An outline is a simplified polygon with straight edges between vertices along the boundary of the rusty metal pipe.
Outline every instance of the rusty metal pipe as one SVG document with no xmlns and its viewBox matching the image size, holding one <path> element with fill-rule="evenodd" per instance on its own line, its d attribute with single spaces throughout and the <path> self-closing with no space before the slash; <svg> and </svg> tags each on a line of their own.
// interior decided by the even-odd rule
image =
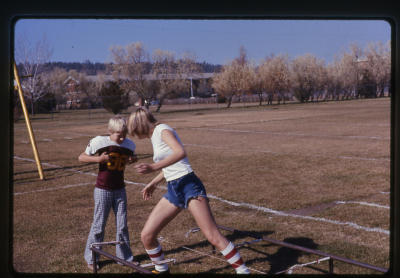
<svg viewBox="0 0 400 278">
<path fill-rule="evenodd" d="M 97 274 L 97 260 L 95 251 L 92 249 L 91 248 L 93 260 L 94 261 L 93 264 L 93 273 L 96 274 Z"/>
<path fill-rule="evenodd" d="M 225 227 L 226 226 L 217 225 L 218 228 L 228 231 L 233 232 L 241 233 L 256 238 L 260 238 L 265 241 L 278 245 L 289 248 L 325 257 L 329 257 L 333 260 L 337 260 L 342 262 L 359 266 L 365 268 L 385 273 L 389 271 L 387 270 L 389 269 L 376 266 L 346 258 L 331 254 L 326 253 L 318 250 L 308 248 L 293 244 L 281 241 L 266 237 L 259 237 L 254 233 L 243 231 L 237 230 L 233 228 Z M 330 266 L 330 271 L 333 270 L 333 262 Z"/>
<path fill-rule="evenodd" d="M 329 274 L 333 274 L 334 268 L 333 260 L 331 257 L 329 260 Z"/>
<path fill-rule="evenodd" d="M 124 265 L 132 268 L 138 271 L 139 272 L 147 274 L 152 274 L 152 272 L 144 268 L 134 264 L 130 262 L 128 262 L 115 256 L 108 253 L 102 250 L 92 246 L 92 247 L 89 248 L 94 252 L 120 263 Z M 96 268 L 96 264 L 94 264 L 94 274 L 98 272 L 95 272 Z"/>
</svg>

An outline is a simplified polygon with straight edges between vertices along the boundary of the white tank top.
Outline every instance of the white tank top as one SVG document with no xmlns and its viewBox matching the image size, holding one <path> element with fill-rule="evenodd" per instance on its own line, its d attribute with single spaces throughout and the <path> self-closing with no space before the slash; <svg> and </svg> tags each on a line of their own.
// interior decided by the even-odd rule
<svg viewBox="0 0 400 278">
<path fill-rule="evenodd" d="M 173 128 L 165 124 L 158 124 L 155 128 L 152 135 L 151 140 L 153 147 L 154 154 L 153 155 L 153 161 L 157 162 L 169 156 L 173 152 L 171 148 L 163 141 L 161 136 L 162 130 L 167 129 L 172 131 L 178 142 L 184 147 L 179 137 Z M 179 178 L 193 171 L 187 157 L 186 157 L 173 164 L 162 169 L 165 179 L 169 181 Z"/>
</svg>

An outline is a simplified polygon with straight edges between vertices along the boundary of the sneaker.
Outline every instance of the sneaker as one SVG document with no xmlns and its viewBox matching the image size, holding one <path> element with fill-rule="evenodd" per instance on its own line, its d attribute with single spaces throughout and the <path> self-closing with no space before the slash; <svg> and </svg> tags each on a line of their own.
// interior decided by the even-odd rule
<svg viewBox="0 0 400 278">
<path fill-rule="evenodd" d="M 92 271 L 94 271 L 94 265 L 92 264 L 87 264 L 87 267 Z M 97 271 L 99 269 L 99 265 L 97 263 L 96 267 L 97 265 Z"/>
<path fill-rule="evenodd" d="M 161 275 L 169 275 L 170 273 L 169 269 L 165 271 L 158 271 L 154 269 L 153 271 L 152 269 L 152 274 Z"/>
</svg>

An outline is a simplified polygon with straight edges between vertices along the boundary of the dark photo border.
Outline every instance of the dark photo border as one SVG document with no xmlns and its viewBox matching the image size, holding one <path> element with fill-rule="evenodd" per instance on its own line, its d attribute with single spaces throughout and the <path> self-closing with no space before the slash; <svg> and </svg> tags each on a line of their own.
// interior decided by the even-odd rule
<svg viewBox="0 0 400 278">
<path fill-rule="evenodd" d="M 208 2 L 202 1 L 175 3 L 171 1 L 143 1 L 139 3 L 135 1 L 128 2 L 120 1 L 101 2 L 71 1 L 15 1 L 8 0 L 1 6 L 0 17 L 1 24 L 0 73 L 0 85 L 1 101 L 0 116 L 3 135 L 1 139 L 2 153 L 1 163 L 0 222 L 0 271 L 1 277 L 33 277 L 32 275 L 24 275 L 13 273 L 12 264 L 12 211 L 13 207 L 11 187 L 13 176 L 13 164 L 12 103 L 12 72 L 13 28 L 16 21 L 23 18 L 113 18 L 126 19 L 130 18 L 189 19 L 325 19 L 369 19 L 386 20 L 391 26 L 392 66 L 391 132 L 391 157 L 390 172 L 391 200 L 390 271 L 386 274 L 378 275 L 378 277 L 399 277 L 399 229 L 400 217 L 399 213 L 400 195 L 400 92 L 399 88 L 400 76 L 400 48 L 400 2 L 380 0 L 375 2 L 367 1 L 287 1 L 283 0 L 270 2 L 240 1 L 218 1 Z M 46 276 L 39 274 L 34 277 L 45 277 L 58 276 L 50 274 Z M 60 276 L 66 277 L 77 276 L 69 274 Z"/>
</svg>

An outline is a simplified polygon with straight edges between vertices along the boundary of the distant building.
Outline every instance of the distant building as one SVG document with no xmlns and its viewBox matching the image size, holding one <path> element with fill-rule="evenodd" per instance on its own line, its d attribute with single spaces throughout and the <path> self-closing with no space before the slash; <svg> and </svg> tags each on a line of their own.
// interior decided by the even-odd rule
<svg viewBox="0 0 400 278">
<path fill-rule="evenodd" d="M 216 74 L 214 73 L 195 73 L 191 74 L 179 74 L 181 75 L 175 74 L 164 74 L 156 76 L 153 74 L 145 74 L 143 75 L 144 79 L 148 80 L 152 80 L 173 79 L 185 79 L 189 80 L 191 79 L 193 80 L 210 79 Z M 101 78 L 105 81 L 115 81 L 115 78 L 111 75 L 105 75 Z M 96 75 L 92 75 L 94 76 L 87 76 L 87 79 L 94 82 L 98 80 L 99 77 Z M 127 78 L 121 77 L 121 79 L 129 79 Z"/>
<path fill-rule="evenodd" d="M 64 81 L 64 86 L 66 90 L 66 91 L 65 95 L 67 99 L 66 104 L 66 109 L 75 109 L 80 108 L 81 104 L 81 100 L 79 88 L 79 81 L 74 78 L 70 76 Z"/>
<path fill-rule="evenodd" d="M 71 76 L 69 76 L 64 82 L 65 94 L 66 100 L 67 98 L 65 109 L 76 109 L 81 108 L 82 104 L 82 99 L 81 92 L 79 86 L 79 80 L 78 80 Z M 200 80 L 208 81 L 208 84 L 214 75 L 214 73 L 195 73 L 191 74 L 183 74 L 179 75 L 175 74 L 170 74 L 160 75 L 156 76 L 152 74 L 145 74 L 144 77 L 147 80 L 177 79 L 185 79 L 190 80 L 194 85 L 195 81 L 197 85 Z M 107 75 L 99 76 L 96 75 L 92 76 L 88 76 L 86 77 L 88 81 L 95 82 L 99 81 L 100 77 L 104 82 L 111 81 L 115 81 L 115 78 L 111 75 Z M 135 105 L 140 106 L 145 104 L 143 99 L 139 99 Z M 125 80 L 129 78 L 121 78 Z M 211 87 L 209 84 L 210 89 L 211 91 Z"/>
</svg>

